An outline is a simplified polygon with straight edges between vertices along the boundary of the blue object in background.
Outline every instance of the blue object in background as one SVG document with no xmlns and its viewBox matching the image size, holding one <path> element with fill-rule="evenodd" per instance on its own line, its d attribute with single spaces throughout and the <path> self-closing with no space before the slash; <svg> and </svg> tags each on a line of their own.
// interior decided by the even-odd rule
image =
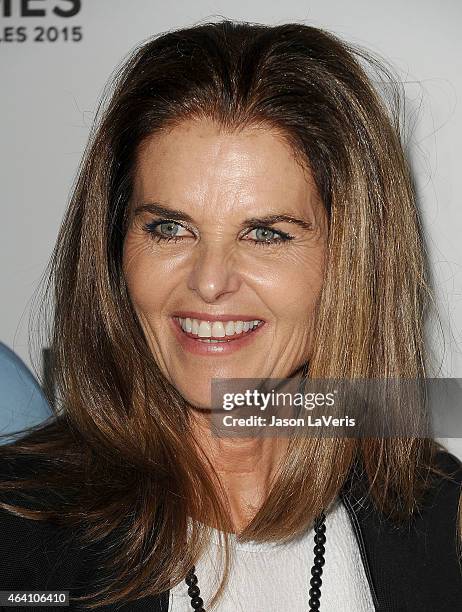
<svg viewBox="0 0 462 612">
<path fill-rule="evenodd" d="M 38 424 L 53 416 L 53 412 L 43 393 L 39 384 L 31 372 L 20 358 L 9 348 L 4 344 L 0 342 L 0 434 L 9 434 Z M 9 437 L 0 437 L 0 444 L 5 444 L 21 436 Z"/>
</svg>

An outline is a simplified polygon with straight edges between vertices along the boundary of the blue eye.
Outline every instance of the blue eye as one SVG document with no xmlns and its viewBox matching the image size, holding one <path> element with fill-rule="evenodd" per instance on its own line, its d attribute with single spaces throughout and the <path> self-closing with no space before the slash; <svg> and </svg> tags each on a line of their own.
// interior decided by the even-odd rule
<svg viewBox="0 0 462 612">
<path fill-rule="evenodd" d="M 256 232 L 256 238 L 262 238 L 262 240 L 251 240 L 256 245 L 270 246 L 285 243 L 293 239 L 293 237 L 286 233 L 281 231 L 277 231 L 265 226 L 259 226 L 253 228 L 250 233 L 254 231 Z"/>
<path fill-rule="evenodd" d="M 144 225 L 144 230 L 157 242 L 171 242 L 169 241 L 177 242 L 182 240 L 188 236 L 182 235 L 178 235 L 180 228 L 189 231 L 180 224 L 172 220 L 164 219 L 160 219 Z M 251 229 L 249 233 L 256 232 L 256 240 L 250 240 L 254 245 L 267 246 L 273 246 L 286 243 L 294 238 L 285 232 L 279 231 L 263 226 L 256 226 Z"/>
<path fill-rule="evenodd" d="M 175 242 L 184 238 L 184 236 L 177 236 L 179 230 L 177 229 L 184 227 L 178 223 L 172 220 L 160 219 L 160 220 L 149 223 L 144 226 L 144 228 L 157 242 L 164 241 L 169 241 L 173 240 Z"/>
</svg>

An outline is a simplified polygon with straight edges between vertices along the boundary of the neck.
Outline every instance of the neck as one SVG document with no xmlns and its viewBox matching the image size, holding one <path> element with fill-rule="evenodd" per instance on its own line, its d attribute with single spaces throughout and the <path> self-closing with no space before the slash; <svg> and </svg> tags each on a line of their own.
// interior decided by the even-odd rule
<svg viewBox="0 0 462 612">
<path fill-rule="evenodd" d="M 226 493 L 235 530 L 239 531 L 245 527 L 254 516 L 268 495 L 280 461 L 287 447 L 288 439 L 280 437 L 237 438 L 239 437 L 222 438 L 212 435 L 210 425 L 210 420 L 206 413 L 192 409 L 192 426 L 194 435 L 215 470 Z"/>
</svg>

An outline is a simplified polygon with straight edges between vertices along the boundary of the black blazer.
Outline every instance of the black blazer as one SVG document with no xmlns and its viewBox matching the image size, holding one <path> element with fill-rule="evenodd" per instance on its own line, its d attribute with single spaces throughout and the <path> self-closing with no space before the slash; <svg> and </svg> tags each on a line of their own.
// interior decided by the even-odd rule
<svg viewBox="0 0 462 612">
<path fill-rule="evenodd" d="M 377 512 L 365 494 L 365 479 L 350 477 L 340 493 L 340 497 L 349 514 L 359 547 L 374 603 L 377 612 L 462 612 L 462 572 L 457 554 L 456 541 L 456 524 L 459 495 L 462 489 L 462 462 L 450 453 L 441 451 L 438 455 L 438 464 L 451 478 L 436 478 L 422 509 L 408 525 L 398 528 Z M 80 595 L 88 592 L 88 586 L 99 572 L 91 556 L 73 543 L 72 532 L 51 524 L 24 519 L 0 510 L 0 590 L 29 591 L 70 591 L 70 595 Z M 98 608 L 102 612 L 168 612 L 169 591 L 157 597 L 147 597 L 134 602 Z M 32 609 L 54 611 L 60 608 L 46 606 L 33 608 L 20 606 L 13 608 L 0 608 L 6 612 L 13 609 L 27 612 Z M 283 602 L 275 602 L 274 612 L 284 608 Z M 9 473 L 5 466 L 0 466 L 0 473 Z M 64 609 L 79 610 L 75 605 Z M 2 492 L 1 500 L 8 501 Z M 251 612 L 272 612 L 267 610 Z"/>
</svg>

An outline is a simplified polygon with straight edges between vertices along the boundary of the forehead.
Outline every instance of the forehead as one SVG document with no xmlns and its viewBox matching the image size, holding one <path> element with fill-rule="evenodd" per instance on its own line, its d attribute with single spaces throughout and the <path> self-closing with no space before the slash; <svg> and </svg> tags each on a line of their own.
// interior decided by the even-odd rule
<svg viewBox="0 0 462 612">
<path fill-rule="evenodd" d="M 135 192 L 139 198 L 174 199 L 190 205 L 227 199 L 244 204 L 263 200 L 280 201 L 282 206 L 286 206 L 288 201 L 301 202 L 316 195 L 311 173 L 296 160 L 294 152 L 282 136 L 268 127 L 246 128 L 239 132 L 225 132 L 210 120 L 188 120 L 165 132 L 155 134 L 146 139 L 138 149 L 135 170 Z"/>
</svg>

